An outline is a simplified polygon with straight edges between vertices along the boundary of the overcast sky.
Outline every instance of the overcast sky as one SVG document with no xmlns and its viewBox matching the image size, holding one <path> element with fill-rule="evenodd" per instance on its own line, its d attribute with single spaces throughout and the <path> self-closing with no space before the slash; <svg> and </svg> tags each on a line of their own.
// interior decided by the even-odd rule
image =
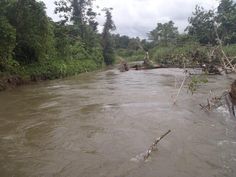
<svg viewBox="0 0 236 177">
<path fill-rule="evenodd" d="M 213 9 L 217 7 L 219 3 L 219 0 L 95 0 L 94 6 L 99 5 L 100 9 L 104 7 L 113 7 L 114 9 L 112 13 L 113 15 L 113 19 L 117 28 L 116 33 L 123 35 L 127 35 L 131 37 L 139 36 L 141 38 L 145 38 L 147 33 L 152 30 L 156 27 L 157 23 L 162 23 L 170 21 L 168 20 L 173 20 L 181 33 L 186 27 L 188 23 L 188 17 L 190 17 L 195 8 L 195 5 L 198 4 L 202 6 L 206 9 Z M 58 18 L 54 13 L 54 0 L 41 0 L 46 4 L 47 10 L 47 14 L 55 20 L 58 20 Z M 104 22 L 104 16 L 102 13 L 102 16 L 98 17 L 98 20 L 101 26 Z"/>
</svg>

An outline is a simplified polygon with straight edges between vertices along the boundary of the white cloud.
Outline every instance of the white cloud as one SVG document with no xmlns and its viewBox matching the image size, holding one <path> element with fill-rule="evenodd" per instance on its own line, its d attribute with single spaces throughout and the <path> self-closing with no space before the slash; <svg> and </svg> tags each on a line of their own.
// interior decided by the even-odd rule
<svg viewBox="0 0 236 177">
<path fill-rule="evenodd" d="M 218 4 L 218 0 L 96 0 L 94 5 L 99 5 L 100 9 L 104 7 L 113 7 L 114 9 L 112 13 L 113 15 L 113 19 L 115 23 L 117 28 L 116 33 L 119 33 L 123 35 L 128 35 L 133 37 L 138 36 L 142 38 L 145 37 L 148 32 L 155 28 L 157 23 L 162 22 L 166 22 L 172 19 L 178 27 L 180 32 L 183 32 L 186 27 L 188 23 L 188 17 L 190 17 L 196 5 L 198 4 L 202 6 L 206 9 L 212 9 L 216 8 Z M 59 19 L 53 13 L 55 7 L 53 4 L 54 0 L 43 0 L 48 8 L 47 13 L 54 19 Z M 98 17 L 98 20 L 101 26 L 104 22 L 104 16 L 102 13 L 102 16 Z"/>
</svg>

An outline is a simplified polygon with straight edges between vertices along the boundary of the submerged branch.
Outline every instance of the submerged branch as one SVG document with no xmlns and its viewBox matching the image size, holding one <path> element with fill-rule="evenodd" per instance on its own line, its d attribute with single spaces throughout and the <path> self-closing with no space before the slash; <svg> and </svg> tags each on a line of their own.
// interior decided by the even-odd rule
<svg viewBox="0 0 236 177">
<path fill-rule="evenodd" d="M 152 145 L 150 146 L 148 150 L 143 153 L 140 153 L 142 154 L 136 156 L 136 158 L 132 158 L 131 161 L 145 161 L 150 157 L 151 153 L 155 150 L 158 143 L 166 136 L 172 131 L 170 130 L 167 131 L 167 132 L 160 137 L 156 139 Z"/>
</svg>

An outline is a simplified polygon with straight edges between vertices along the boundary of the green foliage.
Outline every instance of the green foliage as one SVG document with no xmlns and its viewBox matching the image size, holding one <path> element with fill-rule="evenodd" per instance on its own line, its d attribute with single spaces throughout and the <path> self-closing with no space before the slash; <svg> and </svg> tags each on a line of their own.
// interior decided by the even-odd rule
<svg viewBox="0 0 236 177">
<path fill-rule="evenodd" d="M 144 59 L 145 53 L 143 50 L 133 50 L 121 49 L 117 49 L 116 52 L 117 57 L 120 57 L 126 60 L 127 61 L 142 61 Z"/>
<path fill-rule="evenodd" d="M 121 49 L 119 48 L 124 49 L 128 48 L 129 42 L 130 42 L 130 38 L 127 36 L 121 36 L 118 34 L 114 35 L 112 35 L 113 41 L 114 39 L 115 46 L 113 46 L 117 49 Z"/>
<path fill-rule="evenodd" d="M 65 12 L 70 12 L 66 10 L 73 10 L 71 21 L 75 22 L 72 24 L 66 24 L 62 22 L 56 23 L 52 22 L 46 15 L 44 3 L 33 0 L 0 0 L 0 72 L 3 73 L 25 76 L 31 76 L 36 79 L 52 79 L 76 74 L 93 70 L 103 66 L 103 50 L 100 43 L 98 35 L 96 32 L 97 23 L 95 20 L 96 15 L 91 8 L 86 9 L 92 5 L 90 0 L 78 1 L 75 0 L 71 7 L 69 7 L 74 9 L 64 9 Z M 59 1 L 63 3 L 67 1 Z M 82 28 L 83 33 L 80 32 Z"/>
<path fill-rule="evenodd" d="M 135 38 L 129 38 L 128 36 L 112 35 L 110 32 L 116 28 L 112 19 L 111 9 L 105 8 L 106 20 L 102 34 L 98 34 L 97 28 L 98 24 L 96 20 L 97 13 L 94 12 L 92 5 L 93 0 L 57 0 L 55 12 L 61 14 L 62 20 L 57 23 L 53 22 L 47 17 L 44 4 L 36 0 L 0 0 L 0 73 L 5 72 L 11 74 L 31 75 L 37 79 L 50 79 L 62 77 L 92 70 L 102 67 L 104 62 L 108 65 L 114 64 L 115 60 L 115 55 L 129 61 L 139 60 L 143 60 L 146 51 L 150 51 L 150 58 L 159 63 L 180 67 L 197 66 L 211 61 L 218 64 L 222 55 L 219 51 L 215 50 L 213 58 L 209 55 L 212 50 L 212 45 L 217 45 L 215 30 L 215 26 L 217 26 L 219 35 L 224 44 L 231 44 L 222 46 L 226 54 L 233 59 L 236 55 L 236 47 L 232 44 L 236 44 L 236 6 L 234 0 L 221 0 L 217 12 L 211 11 L 207 11 L 197 5 L 193 16 L 189 18 L 188 34 L 179 34 L 177 28 L 172 21 L 163 24 L 158 23 L 156 28 L 149 33 L 149 38 L 152 42 Z M 193 78 L 190 87 L 193 91 L 198 79 Z"/>
<path fill-rule="evenodd" d="M 27 75 L 31 76 L 31 79 L 34 80 L 42 80 L 55 79 L 73 75 L 80 74 L 80 73 L 92 71 L 98 68 L 98 66 L 94 61 L 90 60 L 82 60 L 84 61 L 76 60 L 49 60 L 44 62 L 36 64 L 28 65 L 25 70 L 26 70 Z"/>
<path fill-rule="evenodd" d="M 199 88 L 199 85 L 208 83 L 207 75 L 203 74 L 201 74 L 203 75 L 195 76 L 190 77 L 190 82 L 188 84 L 188 90 L 192 93 L 190 94 L 194 94 L 195 91 L 196 93 L 198 86 Z"/>
<path fill-rule="evenodd" d="M 34 62 L 36 62 L 42 59 L 48 58 L 52 53 L 53 45 L 53 37 L 52 28 L 46 15 L 45 8 L 44 4 L 40 2 L 33 0 L 18 0 L 12 7 L 11 11 L 15 12 L 11 14 L 10 23 L 16 28 L 16 46 L 14 50 L 15 54 L 13 58 L 22 63 L 28 64 Z"/>
<path fill-rule="evenodd" d="M 140 49 L 144 49 L 143 48 L 141 44 L 140 40 L 137 36 L 137 38 L 131 38 L 129 41 L 128 45 L 128 49 L 132 50 L 136 50 L 136 51 Z"/>
<path fill-rule="evenodd" d="M 96 63 L 102 66 L 103 62 L 103 53 L 101 45 L 100 45 L 97 37 L 95 37 L 94 42 L 90 47 L 85 43 L 84 43 L 80 37 L 77 33 L 77 29 L 75 26 L 62 24 L 58 23 L 60 24 L 54 24 L 55 43 L 57 54 L 57 58 L 58 58 L 66 60 L 70 59 L 83 60 L 88 60 L 88 59 L 96 61 Z"/>
<path fill-rule="evenodd" d="M 219 30 L 219 34 L 225 44 L 229 44 L 236 43 L 236 4 L 233 0 L 221 0 L 219 7 L 218 5 L 217 18 L 216 22 L 217 21 L 219 25 L 218 32 Z"/>
<path fill-rule="evenodd" d="M 16 34 L 16 30 L 11 26 L 6 18 L 0 16 L 0 37 L 1 35 L 0 42 L 0 71 L 2 71 L 4 70 L 3 65 L 4 67 L 4 62 L 5 62 L 9 59 L 11 59 L 14 47 L 15 47 Z"/>
<path fill-rule="evenodd" d="M 110 65 L 114 64 L 115 60 L 115 57 L 114 46 L 110 32 L 110 31 L 115 30 L 115 26 L 113 20 L 112 21 L 111 9 L 106 8 L 104 9 L 106 16 L 106 21 L 104 25 L 102 36 L 103 46 L 103 53 L 104 61 L 106 65 Z"/>
<path fill-rule="evenodd" d="M 9 1 L 3 0 L 1 1 L 0 2 L 0 72 L 3 72 L 7 70 L 8 68 L 8 60 L 11 60 L 14 47 L 15 47 L 16 35 L 16 31 L 14 27 L 9 23 L 9 21 L 6 16 L 7 12 L 7 11 L 12 4 L 12 1 Z"/>
<path fill-rule="evenodd" d="M 15 75 L 16 74 L 23 74 L 24 72 L 24 68 L 16 61 L 10 58 L 6 60 L 0 60 L 0 64 L 1 68 L 0 72 L 2 72 Z"/>
<path fill-rule="evenodd" d="M 187 30 L 189 35 L 194 37 L 196 40 L 202 44 L 216 44 L 216 39 L 214 23 L 214 13 L 212 10 L 206 11 L 205 12 L 204 8 L 197 5 L 195 9 L 195 12 L 193 12 L 193 16 L 189 18 L 189 25 L 186 30 Z"/>
<path fill-rule="evenodd" d="M 98 23 L 95 20 L 97 14 L 93 11 L 92 6 L 92 0 L 60 0 L 55 2 L 56 6 L 56 13 L 63 14 L 64 19 L 68 22 L 74 23 L 71 25 L 67 25 L 64 20 L 60 23 L 55 25 L 56 49 L 57 47 L 58 55 L 59 57 L 64 58 L 89 59 L 89 58 L 93 59 L 97 61 L 101 64 L 101 52 L 101 46 L 97 32 L 97 27 Z M 94 56 L 98 54 L 98 59 Z"/>
<path fill-rule="evenodd" d="M 72 22 L 74 26 L 76 29 L 76 36 L 79 36 L 86 45 L 88 48 L 96 46 L 94 44 L 94 42 L 96 37 L 95 32 L 97 32 L 97 28 L 98 24 L 95 19 L 97 15 L 98 14 L 94 12 L 92 8 L 92 0 L 57 0 L 59 1 L 55 1 L 55 3 L 56 7 L 55 12 L 60 14 L 60 17 L 63 17 L 62 24 L 64 24 L 67 22 Z"/>
<path fill-rule="evenodd" d="M 235 57 L 236 55 L 236 44 L 232 45 L 228 45 L 223 47 L 223 49 L 225 52 L 227 56 L 231 57 L 236 59 Z"/>
<path fill-rule="evenodd" d="M 217 44 L 215 31 L 217 30 L 217 31 L 219 35 L 220 39 L 222 39 L 224 44 L 231 44 L 236 43 L 236 22 L 235 24 L 236 18 L 236 3 L 232 0 L 221 0 L 216 13 L 212 10 L 206 11 L 203 7 L 197 6 L 196 7 L 195 12 L 194 12 L 192 17 L 189 18 L 189 22 L 190 24 L 187 28 L 188 34 L 194 37 L 198 41 L 202 44 L 210 44 L 214 45 Z"/>
<path fill-rule="evenodd" d="M 191 43 L 193 44 L 189 44 L 180 46 L 162 47 L 158 47 L 154 48 L 150 51 L 150 55 L 152 59 L 156 61 L 158 63 L 164 64 L 172 66 L 183 67 L 189 67 L 196 66 L 200 63 L 207 62 L 208 60 L 208 48 L 200 45 L 196 43 Z"/>
<path fill-rule="evenodd" d="M 158 23 L 156 28 L 152 31 L 149 34 L 149 39 L 153 41 L 156 45 L 165 46 L 176 44 L 176 41 L 179 33 L 178 32 L 178 28 L 174 26 L 174 22 L 172 21 L 167 22 L 169 23 L 163 23 L 165 24 L 159 23 Z"/>
</svg>

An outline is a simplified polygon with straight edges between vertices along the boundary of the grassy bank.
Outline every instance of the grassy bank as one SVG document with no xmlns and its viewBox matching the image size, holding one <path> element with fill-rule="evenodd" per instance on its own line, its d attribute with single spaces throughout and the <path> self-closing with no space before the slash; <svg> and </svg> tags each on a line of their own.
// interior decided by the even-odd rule
<svg viewBox="0 0 236 177">
<path fill-rule="evenodd" d="M 31 83 L 32 82 L 40 81 L 45 80 L 51 80 L 65 77 L 75 75 L 82 73 L 96 70 L 102 67 L 102 64 L 98 65 L 95 61 L 91 60 L 48 60 L 43 62 L 42 62 L 24 66 L 20 65 L 16 62 L 12 61 L 7 64 L 5 64 L 6 68 L 5 67 L 5 72 L 0 72 L 0 91 L 5 90 L 5 89 Z"/>
</svg>

